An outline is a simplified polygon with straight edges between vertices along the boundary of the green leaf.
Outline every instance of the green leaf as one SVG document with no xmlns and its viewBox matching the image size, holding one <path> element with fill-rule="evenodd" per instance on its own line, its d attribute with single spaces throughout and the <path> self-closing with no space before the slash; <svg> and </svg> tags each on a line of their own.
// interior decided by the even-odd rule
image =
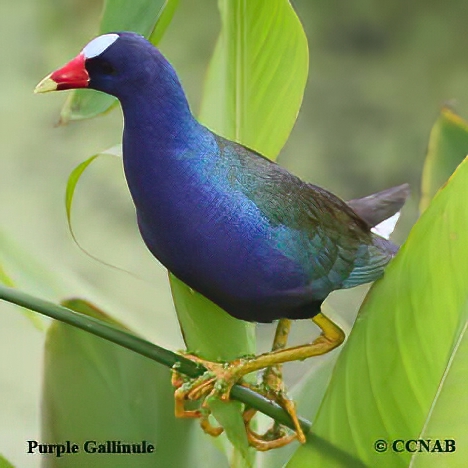
<svg viewBox="0 0 468 468">
<path fill-rule="evenodd" d="M 164 5 L 162 9 L 160 10 L 160 14 L 157 19 L 156 26 L 151 33 L 149 37 L 150 42 L 156 45 L 160 42 L 176 11 L 179 5 L 180 0 L 166 0 Z"/>
<path fill-rule="evenodd" d="M 71 219 L 71 212 L 74 195 L 77 184 L 83 173 L 86 169 L 99 155 L 96 154 L 87 159 L 76 167 L 71 172 L 67 181 L 65 199 L 65 203 L 67 220 L 69 229 L 72 236 L 76 244 L 79 245 L 74 233 L 72 226 Z"/>
<path fill-rule="evenodd" d="M 139 278 L 131 272 L 108 263 L 95 256 L 82 247 L 75 235 L 71 220 L 72 208 L 75 192 L 78 182 L 86 169 L 88 168 L 91 163 L 101 156 L 107 156 L 122 157 L 122 146 L 119 144 L 90 157 L 74 168 L 72 172 L 71 172 L 67 181 L 65 199 L 65 204 L 67 220 L 70 233 L 75 243 L 81 251 L 91 258 L 92 258 L 102 264 L 116 270 L 124 272 L 134 277 Z"/>
<path fill-rule="evenodd" d="M 15 468 L 13 464 L 12 464 L 5 458 L 1 455 L 0 456 L 0 468 Z"/>
<path fill-rule="evenodd" d="M 423 169 L 421 189 L 420 212 L 424 211 L 428 206 L 430 201 L 439 188 L 446 182 L 457 166 L 465 157 L 468 153 L 468 122 L 464 120 L 456 114 L 448 107 L 444 107 L 441 112 L 431 131 L 427 153 Z"/>
<path fill-rule="evenodd" d="M 70 121 L 82 120 L 98 116 L 111 110 L 115 106 L 117 102 L 115 98 L 109 95 L 90 89 L 82 90 L 81 88 L 70 92 L 61 111 L 59 121 L 59 125 L 65 125 Z"/>
<path fill-rule="evenodd" d="M 74 168 L 70 174 L 67 181 L 65 199 L 65 205 L 68 225 L 71 234 L 76 243 L 79 245 L 75 237 L 71 222 L 71 213 L 72 205 L 77 184 L 84 172 L 93 161 L 100 156 L 108 155 L 113 156 L 122 157 L 122 150 L 121 145 L 116 145 L 110 148 L 92 156 L 87 159 Z"/>
<path fill-rule="evenodd" d="M 373 466 L 407 467 L 414 455 L 408 451 L 379 453 L 374 450 L 375 441 L 382 439 L 390 444 L 396 440 L 418 439 L 429 435 L 441 439 L 451 438 L 455 433 L 459 438 L 459 446 L 467 446 L 468 440 L 464 431 L 467 401 L 465 393 L 459 399 L 451 397 L 451 383 L 458 380 L 467 360 L 465 338 L 468 307 L 468 238 L 468 212 L 465 207 L 468 196 L 468 159 L 465 159 L 447 183 L 436 195 L 430 205 L 413 228 L 405 244 L 386 270 L 384 279 L 375 283 L 367 296 L 348 341 L 339 358 L 330 384 L 312 429 L 312 433 L 324 439 L 340 454 L 347 453 L 354 461 L 330 463 L 330 455 L 311 436 L 305 446 L 300 448 L 288 464 L 288 468 L 307 466 L 353 466 L 357 463 Z M 466 461 L 466 450 L 445 455 L 443 463 L 447 466 L 462 466 Z M 443 420 L 443 415 L 451 417 L 450 423 Z"/>
<path fill-rule="evenodd" d="M 99 34 L 123 30 L 136 32 L 147 37 L 152 33 L 155 28 L 162 11 L 167 6 L 168 0 L 105 0 L 99 30 Z"/>
<path fill-rule="evenodd" d="M 170 273 L 171 288 L 179 321 L 183 331 L 184 339 L 188 351 L 210 361 L 230 361 L 245 355 L 254 354 L 255 346 L 255 328 L 253 324 L 238 320 L 232 317 L 203 296 L 194 291 Z"/>
<path fill-rule="evenodd" d="M 217 133 L 250 147 L 273 159 L 277 156 L 287 139 L 296 119 L 302 100 L 308 72 L 308 51 L 307 40 L 298 17 L 288 0 L 264 0 L 235 1 L 219 0 L 222 22 L 222 28 L 206 78 L 205 93 L 200 115 L 200 120 Z"/>
<path fill-rule="evenodd" d="M 239 453 L 241 458 L 237 460 L 236 467 L 252 467 L 255 459 L 255 452 L 249 446 L 242 416 L 242 406 L 239 402 L 227 403 L 213 397 L 208 403 L 213 415 L 222 427 L 223 427 L 228 439 L 237 450 L 235 452 Z M 232 454 L 235 458 L 236 453 Z"/>
<path fill-rule="evenodd" d="M 432 452 L 417 452 L 413 454 L 412 467 L 417 468 L 436 468 L 448 464 L 452 467 L 464 467 L 468 458 L 468 450 L 466 430 L 466 422 L 468 418 L 468 406 L 466 402 L 466 381 L 468 373 L 468 343 L 467 324 L 465 323 L 458 342 L 455 346 L 445 373 L 442 379 L 432 407 L 420 436 L 421 439 L 451 439 L 455 442 L 456 451 L 452 454 Z M 468 315 L 468 303 L 465 307 L 465 316 Z"/>
<path fill-rule="evenodd" d="M 134 31 L 150 39 L 154 44 L 158 43 L 172 19 L 180 0 L 105 0 L 99 32 L 101 34 L 116 31 Z M 92 90 L 74 90 L 69 96 L 61 112 L 60 122 L 64 124 L 71 120 L 80 120 L 94 117 L 111 110 L 116 103 L 116 99 L 109 95 Z"/>
<path fill-rule="evenodd" d="M 54 321 L 47 334 L 45 350 L 41 438 L 49 443 L 62 443 L 67 439 L 81 447 L 78 453 L 59 458 L 43 456 L 43 467 L 71 467 L 97 465 L 102 468 L 135 466 L 142 467 L 167 466 L 192 467 L 191 456 L 192 449 L 191 438 L 192 423 L 175 419 L 173 411 L 173 390 L 170 383 L 170 370 L 159 365 L 144 357 L 70 326 Z M 90 440 L 101 441 L 114 440 L 126 443 L 140 443 L 146 441 L 155 447 L 154 453 L 143 454 L 85 454 L 83 443 Z M 127 330 L 94 306 L 81 299 L 66 301 L 64 305 L 116 326 L 121 329 Z M 215 448 L 205 441 L 203 451 L 222 464 L 222 459 Z"/>
</svg>

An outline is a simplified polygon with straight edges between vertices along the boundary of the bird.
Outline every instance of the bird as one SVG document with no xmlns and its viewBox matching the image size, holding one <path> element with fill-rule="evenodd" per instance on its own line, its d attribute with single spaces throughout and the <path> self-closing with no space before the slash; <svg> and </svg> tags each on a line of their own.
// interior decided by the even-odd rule
<svg viewBox="0 0 468 468">
<path fill-rule="evenodd" d="M 360 199 L 346 202 L 325 189 L 304 181 L 281 166 L 248 147 L 220 136 L 201 124 L 193 115 L 176 71 L 159 50 L 141 35 L 126 31 L 103 34 L 90 41 L 75 58 L 43 79 L 36 87 L 35 92 L 88 88 L 112 95 L 119 100 L 123 111 L 124 126 L 122 143 L 124 172 L 135 207 L 139 231 L 150 252 L 176 277 L 238 319 L 251 322 L 266 323 L 279 321 L 272 352 L 222 365 L 202 360 L 210 375 L 199 379 L 188 390 L 179 384 L 176 394 L 176 416 L 202 417 L 202 426 L 213 435 L 219 435 L 219 428 L 210 427 L 202 411 L 184 410 L 184 400 L 199 399 L 215 393 L 216 381 L 222 378 L 228 383 L 221 397 L 228 400 L 230 388 L 248 373 L 266 369 L 263 379 L 265 393 L 288 410 L 297 432 L 291 435 L 276 427 L 274 437 L 255 433 L 249 426 L 252 410 L 245 417 L 248 440 L 256 449 L 265 450 L 283 445 L 296 438 L 304 443 L 305 437 L 296 415 L 294 403 L 285 396 L 281 372 L 282 363 L 326 353 L 339 346 L 345 339 L 344 332 L 321 311 L 323 301 L 335 290 L 350 288 L 377 280 L 399 249 L 381 229 L 392 231 L 400 210 L 409 194 L 409 187 L 406 183 Z M 321 335 L 311 343 L 291 348 L 285 347 L 291 320 L 312 319 L 321 330 Z"/>
</svg>

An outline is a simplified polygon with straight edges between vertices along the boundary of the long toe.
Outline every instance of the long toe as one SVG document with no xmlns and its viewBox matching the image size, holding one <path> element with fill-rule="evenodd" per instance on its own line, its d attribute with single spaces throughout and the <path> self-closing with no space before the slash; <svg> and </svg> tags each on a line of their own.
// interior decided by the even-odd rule
<svg viewBox="0 0 468 468">
<path fill-rule="evenodd" d="M 282 426 L 276 423 L 264 434 L 259 434 L 251 428 L 251 423 L 252 419 L 256 413 L 256 410 L 250 408 L 244 412 L 243 417 L 248 441 L 250 446 L 259 451 L 266 451 L 282 447 L 289 444 L 297 438 L 297 434 L 288 434 Z"/>
</svg>

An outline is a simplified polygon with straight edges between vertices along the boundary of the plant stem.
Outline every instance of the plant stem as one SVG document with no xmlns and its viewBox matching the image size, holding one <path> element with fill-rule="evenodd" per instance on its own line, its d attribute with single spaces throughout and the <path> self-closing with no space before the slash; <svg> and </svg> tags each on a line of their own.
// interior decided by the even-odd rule
<svg viewBox="0 0 468 468">
<path fill-rule="evenodd" d="M 16 289 L 0 285 L 0 299 L 18 305 L 81 329 L 156 361 L 170 368 L 176 365 L 177 371 L 193 378 L 200 376 L 205 372 L 205 368 L 180 355 L 117 328 L 102 321 L 74 311 L 70 309 L 30 295 Z M 294 430 L 294 425 L 289 415 L 276 403 L 249 389 L 236 384 L 231 391 L 231 397 L 263 413 L 286 426 Z M 305 433 L 310 430 L 311 424 L 307 419 L 298 418 Z"/>
</svg>

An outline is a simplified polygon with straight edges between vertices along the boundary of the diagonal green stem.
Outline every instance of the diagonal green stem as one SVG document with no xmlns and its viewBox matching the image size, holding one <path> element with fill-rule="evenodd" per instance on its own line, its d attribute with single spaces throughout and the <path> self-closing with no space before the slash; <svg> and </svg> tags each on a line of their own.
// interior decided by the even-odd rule
<svg viewBox="0 0 468 468">
<path fill-rule="evenodd" d="M 0 285 L 0 299 L 7 301 L 76 327 L 119 345 L 171 368 L 176 365 L 177 371 L 193 378 L 201 375 L 207 370 L 203 367 L 180 355 L 110 325 L 95 318 L 84 315 L 62 306 L 35 297 L 13 288 Z M 231 391 L 232 398 L 242 402 L 251 407 L 263 413 L 284 425 L 294 429 L 294 425 L 289 415 L 276 403 L 251 390 L 236 384 Z M 306 419 L 298 418 L 305 433 L 310 431 L 311 423 Z"/>
</svg>

